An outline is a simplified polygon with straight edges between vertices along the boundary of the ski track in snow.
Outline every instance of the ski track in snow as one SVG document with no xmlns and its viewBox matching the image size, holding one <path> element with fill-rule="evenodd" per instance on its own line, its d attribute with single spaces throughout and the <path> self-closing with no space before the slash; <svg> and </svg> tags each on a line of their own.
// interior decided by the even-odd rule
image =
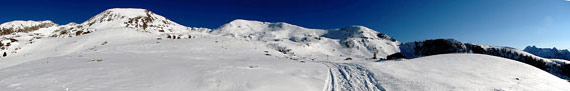
<svg viewBox="0 0 570 91">
<path fill-rule="evenodd" d="M 374 76 L 374 74 L 364 67 L 360 65 L 351 63 L 339 63 L 325 62 L 321 62 L 329 68 L 329 75 L 324 87 L 323 91 L 385 91 L 385 89 L 379 84 Z"/>
</svg>

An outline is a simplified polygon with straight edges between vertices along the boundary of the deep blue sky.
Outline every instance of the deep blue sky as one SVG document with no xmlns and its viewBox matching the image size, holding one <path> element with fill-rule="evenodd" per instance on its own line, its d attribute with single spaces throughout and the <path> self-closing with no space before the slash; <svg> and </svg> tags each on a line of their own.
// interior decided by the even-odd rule
<svg viewBox="0 0 570 91">
<path fill-rule="evenodd" d="M 508 46 L 518 48 L 523 48 L 528 45 L 536 45 L 540 47 L 556 47 L 560 49 L 570 49 L 570 2 L 562 0 L 384 0 L 266 0 L 175 0 L 171 1 L 165 0 L 32 0 L 11 0 L 0 3 L 0 22 L 6 22 L 14 20 L 51 20 L 59 24 L 66 24 L 70 22 L 76 22 L 80 23 L 109 8 L 145 8 L 186 26 L 216 28 L 235 19 L 243 19 L 276 22 L 285 22 L 309 28 L 331 29 L 352 25 L 362 25 L 390 35 L 400 41 L 406 42 L 440 38 L 453 38 L 464 42 L 500 46 Z"/>
</svg>

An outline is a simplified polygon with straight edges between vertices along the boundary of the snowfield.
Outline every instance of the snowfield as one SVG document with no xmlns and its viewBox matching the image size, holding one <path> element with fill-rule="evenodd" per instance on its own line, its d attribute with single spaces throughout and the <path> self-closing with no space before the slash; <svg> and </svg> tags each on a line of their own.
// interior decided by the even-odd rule
<svg viewBox="0 0 570 91">
<path fill-rule="evenodd" d="M 398 61 L 394 60 L 372 63 L 371 62 L 368 66 L 376 75 L 380 83 L 386 90 L 395 91 L 415 91 L 426 90 L 437 91 L 446 90 L 469 91 L 553 91 L 561 91 L 570 90 L 570 83 L 535 67 L 513 60 L 493 56 L 478 54 L 444 54 L 440 55 L 437 55 L 408 60 L 402 60 Z"/>
<path fill-rule="evenodd" d="M 0 36 L 0 53 L 7 53 L 7 56 L 0 56 L 0 91 L 351 91 L 421 91 L 458 90 L 463 91 L 479 90 L 518 91 L 522 90 L 539 91 L 559 91 L 570 90 L 570 83 L 538 68 L 513 60 L 488 55 L 470 54 L 446 54 L 423 57 L 413 59 L 381 60 L 394 53 L 400 53 L 399 42 L 389 36 L 362 26 L 352 26 L 336 29 L 310 29 L 286 23 L 277 23 L 243 20 L 235 20 L 217 29 L 196 28 L 186 27 L 173 22 L 159 15 L 143 9 L 125 9 L 117 8 L 108 10 L 81 24 L 54 25 L 33 30 L 38 27 L 33 24 L 15 24 L 29 32 L 15 32 Z M 1 28 L 10 30 L 14 28 Z"/>
<path fill-rule="evenodd" d="M 168 40 L 158 41 L 154 39 L 147 38 L 146 41 L 135 38 L 126 38 L 113 41 L 107 41 L 107 45 L 99 45 L 105 42 L 87 43 L 82 43 L 84 47 L 89 47 L 94 49 L 85 48 L 87 49 L 79 48 L 77 52 L 66 53 L 60 56 L 50 56 L 0 70 L 0 90 L 5 91 L 40 91 L 47 90 L 60 91 L 68 89 L 71 91 L 180 91 L 191 90 L 206 91 L 219 90 L 232 91 L 236 90 L 245 91 L 265 91 L 269 90 L 284 91 L 299 91 L 306 90 L 319 91 L 323 88 L 323 84 L 327 76 L 326 66 L 320 63 L 310 62 L 305 63 L 277 57 L 267 56 L 263 51 L 268 49 L 251 42 L 229 39 L 217 38 L 182 40 Z M 138 41 L 131 43 L 120 43 L 125 40 L 133 40 Z M 33 54 L 25 57 L 34 57 Z M 19 61 L 17 60 L 6 60 L 9 61 Z"/>
</svg>

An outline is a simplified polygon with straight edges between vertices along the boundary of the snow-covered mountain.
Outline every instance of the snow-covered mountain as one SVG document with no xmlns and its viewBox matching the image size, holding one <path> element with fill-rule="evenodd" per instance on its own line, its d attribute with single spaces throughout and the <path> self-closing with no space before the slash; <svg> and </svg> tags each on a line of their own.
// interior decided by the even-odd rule
<svg viewBox="0 0 570 91">
<path fill-rule="evenodd" d="M 200 37 L 223 36 L 249 40 L 266 42 L 263 44 L 287 55 L 286 57 L 294 59 L 313 59 L 318 56 L 329 56 L 346 59 L 359 58 L 386 58 L 387 55 L 399 52 L 398 46 L 399 42 L 389 36 L 362 26 L 349 26 L 344 28 L 327 30 L 321 29 L 310 29 L 282 22 L 276 23 L 265 22 L 237 19 L 216 29 L 198 28 L 185 27 L 150 11 L 143 9 L 121 8 L 116 8 L 107 10 L 80 24 L 72 23 L 52 28 L 40 35 L 49 35 L 49 37 L 73 37 L 91 33 L 101 30 L 108 30 L 112 28 L 127 28 L 156 35 L 162 39 L 183 39 Z M 36 31 L 45 27 L 29 30 L 27 31 Z"/>
<path fill-rule="evenodd" d="M 58 25 L 48 21 L 17 21 L 3 24 L 1 29 L 10 31 L 0 36 L 0 52 L 7 56 L 0 55 L 0 91 L 26 91 L 49 90 L 82 91 L 155 91 L 159 90 L 176 91 L 194 90 L 201 91 L 236 91 L 375 91 L 398 90 L 561 90 L 570 89 L 570 83 L 555 76 L 563 78 L 569 75 L 562 72 L 568 72 L 568 62 L 564 60 L 544 59 L 522 51 L 481 45 L 464 44 L 457 41 L 447 40 L 431 42 L 401 43 L 387 35 L 363 26 L 351 26 L 335 29 L 311 29 L 283 22 L 266 22 L 240 19 L 234 20 L 216 29 L 186 27 L 145 9 L 115 8 L 104 11 L 81 24 L 73 23 Z M 410 58 L 422 57 L 415 59 L 409 59 L 378 61 L 378 59 L 386 59 L 389 55 L 401 53 Z M 506 59 L 485 55 L 459 54 L 440 55 L 437 54 L 458 52 L 479 53 L 495 55 L 510 58 Z"/>
<path fill-rule="evenodd" d="M 277 23 L 243 20 L 239 19 L 226 24 L 212 32 L 212 34 L 249 40 L 265 42 L 267 46 L 275 49 L 294 58 L 304 58 L 315 59 L 313 57 L 320 57 L 329 56 L 349 58 L 376 58 L 385 58 L 387 55 L 399 52 L 397 45 L 400 43 L 386 35 L 362 26 L 349 26 L 344 28 L 327 30 L 319 29 L 310 29 L 282 22 Z"/>
<path fill-rule="evenodd" d="M 538 56 L 546 58 L 557 59 L 561 59 L 570 60 L 570 51 L 566 50 L 568 49 L 560 50 L 558 49 L 554 47 L 555 48 L 538 48 L 535 46 L 528 46 L 523 50 L 525 51 L 535 55 Z"/>
<path fill-rule="evenodd" d="M 45 20 L 47 21 L 24 21 L 16 20 L 18 21 L 13 21 L 4 23 L 0 25 L 0 35 L 5 35 L 14 33 L 19 32 L 31 32 L 37 30 L 41 28 L 45 28 L 55 26 L 59 26 L 51 21 Z"/>
<path fill-rule="evenodd" d="M 467 43 L 463 43 L 456 40 L 450 39 L 436 39 L 434 40 L 429 40 L 413 42 L 405 43 L 400 46 L 402 54 L 403 54 L 408 58 L 414 58 L 441 54 L 456 53 L 471 53 L 484 54 L 502 57 L 518 61 L 534 66 L 543 70 L 551 73 L 561 78 L 569 80 L 570 74 L 570 61 L 564 60 L 554 60 L 540 57 L 524 51 L 518 49 L 505 47 L 499 47 L 483 45 L 479 45 Z"/>
</svg>

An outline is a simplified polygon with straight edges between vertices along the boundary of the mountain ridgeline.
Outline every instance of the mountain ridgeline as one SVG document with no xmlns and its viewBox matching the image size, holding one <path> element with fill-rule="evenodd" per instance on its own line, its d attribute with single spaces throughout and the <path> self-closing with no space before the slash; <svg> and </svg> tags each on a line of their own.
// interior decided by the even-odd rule
<svg viewBox="0 0 570 91">
<path fill-rule="evenodd" d="M 202 38 L 215 37 L 219 36 L 247 40 L 257 41 L 284 54 L 284 57 L 299 60 L 320 60 L 314 58 L 317 56 L 325 56 L 339 59 L 352 58 L 374 59 L 379 58 L 385 58 L 387 55 L 399 52 L 398 46 L 399 42 L 385 34 L 380 33 L 374 30 L 361 26 L 349 26 L 344 28 L 334 29 L 310 29 L 286 23 L 279 22 L 277 23 L 265 22 L 237 19 L 216 29 L 201 28 L 193 27 L 187 27 L 174 22 L 164 17 L 144 9 L 122 8 L 115 8 L 106 10 L 84 22 L 79 24 L 75 23 L 71 23 L 64 25 L 59 25 L 55 24 L 50 21 L 16 21 L 5 23 L 0 27 L 2 34 L 2 49 L 0 52 L 7 53 L 7 57 L 14 54 L 39 39 L 50 38 L 66 38 L 79 36 L 96 32 L 118 29 L 117 31 L 126 29 L 150 34 L 157 37 L 157 39 L 181 39 Z"/>
<path fill-rule="evenodd" d="M 5 23 L 0 26 L 0 55 L 0 59 L 16 55 L 23 50 L 27 50 L 29 46 L 42 39 L 46 39 L 69 38 L 87 35 L 98 32 L 138 31 L 146 34 L 144 36 L 154 36 L 157 40 L 170 39 L 214 38 L 215 37 L 232 38 L 254 42 L 269 48 L 273 50 L 263 50 L 268 56 L 270 51 L 274 51 L 280 53 L 279 55 L 271 55 L 290 59 L 303 61 L 346 60 L 358 59 L 375 60 L 382 59 L 411 58 L 415 58 L 440 54 L 455 53 L 474 53 L 492 55 L 515 60 L 534 66 L 564 79 L 569 79 L 570 75 L 570 62 L 563 60 L 553 60 L 545 58 L 564 58 L 555 54 L 555 56 L 543 58 L 545 56 L 540 55 L 536 56 L 521 50 L 503 47 L 496 47 L 463 43 L 455 40 L 445 39 L 428 40 L 419 42 L 401 43 L 388 35 L 366 27 L 354 25 L 336 29 L 311 29 L 287 23 L 279 22 L 266 22 L 237 19 L 223 25 L 216 29 L 183 26 L 164 17 L 145 9 L 121 8 L 115 8 L 106 10 L 84 22 L 79 24 L 75 23 L 71 23 L 64 25 L 59 25 L 49 21 L 14 21 Z"/>
<path fill-rule="evenodd" d="M 528 46 L 523 50 L 525 51 L 538 56 L 546 58 L 559 59 L 570 60 L 570 51 L 566 50 L 568 49 L 560 50 L 558 49 L 554 47 L 555 48 L 538 48 L 535 46 Z"/>
</svg>

